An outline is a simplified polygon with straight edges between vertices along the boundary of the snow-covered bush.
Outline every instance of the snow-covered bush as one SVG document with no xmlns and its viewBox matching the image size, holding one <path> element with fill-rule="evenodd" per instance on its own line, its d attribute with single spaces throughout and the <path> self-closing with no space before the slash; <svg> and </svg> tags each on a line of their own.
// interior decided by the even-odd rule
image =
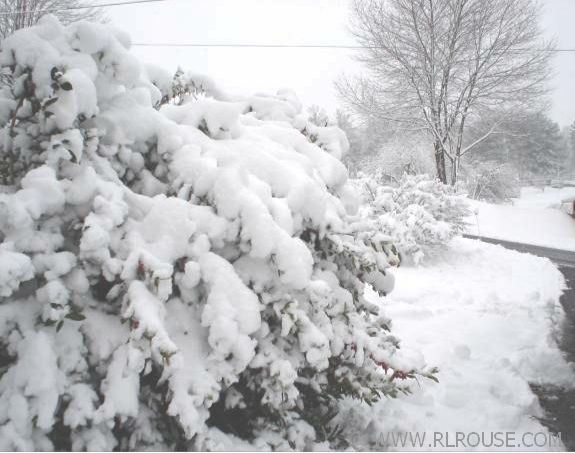
<svg viewBox="0 0 575 453">
<path fill-rule="evenodd" d="M 164 98 L 164 102 L 172 101 L 172 103 L 181 104 L 190 99 L 196 99 L 207 96 L 221 100 L 225 97 L 216 86 L 212 80 L 204 75 L 182 70 L 179 67 L 173 78 L 172 83 L 170 88 L 171 92 L 171 96 Z"/>
<path fill-rule="evenodd" d="M 308 109 L 308 120 L 313 124 L 321 127 L 325 127 L 331 124 L 331 121 L 325 109 L 317 105 L 311 105 Z"/>
<path fill-rule="evenodd" d="M 404 174 L 415 175 L 432 174 L 435 170 L 435 165 L 433 156 L 429 151 L 432 147 L 428 140 L 414 133 L 399 132 L 387 129 L 389 125 L 380 125 L 381 131 L 374 133 L 380 135 L 379 140 L 375 139 L 373 157 L 368 162 L 365 171 L 374 174 L 374 176 L 385 175 L 387 179 L 398 183 Z M 375 128 L 378 124 L 377 123 L 370 128 Z"/>
<path fill-rule="evenodd" d="M 465 168 L 463 174 L 469 195 L 472 199 L 489 201 L 490 202 L 503 202 L 515 197 L 519 197 L 520 187 L 520 183 L 517 171 L 512 165 L 490 161 L 482 162 L 477 161 Z"/>
<path fill-rule="evenodd" d="M 365 222 L 350 222 L 345 208 L 353 208 L 345 169 L 339 160 L 347 145 L 340 130 L 305 124 L 298 99 L 289 91 L 228 102 L 181 91 L 177 102 L 170 102 L 170 78 L 160 70 L 143 66 L 129 52 L 129 38 L 105 26 L 81 22 L 65 27 L 48 15 L 35 27 L 18 32 L 1 43 L 0 64 L 14 75 L 15 85 L 0 98 L 0 156 L 4 165 L 5 186 L 0 194 L 0 450 L 206 449 L 237 449 L 245 442 L 257 449 L 310 449 L 314 442 L 329 441 L 332 447 L 346 444 L 329 422 L 344 396 L 368 402 L 403 391 L 421 367 L 404 360 L 397 349 L 398 340 L 389 333 L 389 323 L 363 295 L 366 282 L 383 295 L 394 287 L 389 268 L 389 243 Z"/>
<path fill-rule="evenodd" d="M 417 264 L 428 254 L 437 248 L 445 245 L 454 237 L 462 233 L 466 227 L 465 218 L 469 216 L 470 212 L 466 201 L 456 188 L 443 184 L 438 180 L 431 179 L 426 175 L 404 175 L 396 187 L 384 185 L 380 179 L 362 175 L 352 182 L 362 193 L 364 205 L 359 215 L 364 219 L 369 219 L 372 223 L 371 227 L 390 237 L 391 241 L 399 250 L 400 256 Z"/>
<path fill-rule="evenodd" d="M 433 147 L 432 143 L 418 132 L 411 132 L 397 129 L 396 125 L 376 118 L 368 118 L 361 122 L 356 118 L 352 123 L 350 118 L 340 117 L 337 123 L 348 135 L 352 144 L 352 152 L 344 159 L 355 178 L 361 173 L 370 175 L 375 178 L 384 178 L 389 184 L 397 184 L 403 175 L 433 174 L 435 170 L 434 154 L 429 152 Z"/>
</svg>

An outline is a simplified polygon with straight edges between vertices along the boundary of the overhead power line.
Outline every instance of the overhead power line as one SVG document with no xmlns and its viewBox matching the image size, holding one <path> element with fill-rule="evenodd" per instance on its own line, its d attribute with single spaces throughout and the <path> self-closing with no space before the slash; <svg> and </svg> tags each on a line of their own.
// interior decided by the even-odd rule
<svg viewBox="0 0 575 453">
<path fill-rule="evenodd" d="M 347 49 L 351 50 L 366 49 L 377 49 L 377 46 L 365 46 L 338 44 L 267 44 L 245 43 L 153 43 L 137 42 L 132 44 L 133 46 L 148 47 L 178 47 L 209 48 L 292 48 L 329 49 Z M 575 52 L 575 48 L 566 48 L 562 49 L 536 49 L 534 51 L 555 52 Z M 508 52 L 530 52 L 534 50 L 528 49 L 512 49 Z"/>
<path fill-rule="evenodd" d="M 58 8 L 50 8 L 34 10 L 16 11 L 0 11 L 0 16 L 32 14 L 61 12 L 65 11 L 109 7 L 138 4 L 164 2 L 169 0 L 130 0 L 123 2 L 113 2 L 89 5 L 80 5 Z"/>
<path fill-rule="evenodd" d="M 136 46 L 155 47 L 153 46 L 162 47 L 228 47 L 233 48 L 237 47 L 244 48 L 318 48 L 351 49 L 361 49 L 366 47 L 354 45 L 341 45 L 319 44 L 240 44 L 230 44 L 208 43 L 133 43 L 132 45 Z"/>
<path fill-rule="evenodd" d="M 133 43 L 132 46 L 149 47 L 181 47 L 204 48 L 290 48 L 298 49 L 298 48 L 321 49 L 346 49 L 350 50 L 369 49 L 377 49 L 377 46 L 365 46 L 338 44 L 266 44 L 246 43 L 242 44 L 234 43 Z M 79 5 L 60 8 L 50 8 L 34 10 L 18 11 L 0 11 L 0 16 L 62 12 L 64 11 L 88 9 L 111 7 L 139 4 L 167 2 L 171 0 L 129 0 L 124 2 L 119 1 L 87 5 Z M 541 51 L 562 53 L 575 52 L 575 48 L 566 48 L 562 49 L 540 49 Z M 527 52 L 532 51 L 525 49 L 515 49 L 510 52 Z"/>
</svg>

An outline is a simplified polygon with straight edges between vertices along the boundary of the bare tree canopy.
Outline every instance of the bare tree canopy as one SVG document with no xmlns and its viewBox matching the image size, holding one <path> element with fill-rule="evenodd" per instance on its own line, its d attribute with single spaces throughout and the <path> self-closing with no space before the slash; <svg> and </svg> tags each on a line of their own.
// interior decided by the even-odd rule
<svg viewBox="0 0 575 453">
<path fill-rule="evenodd" d="M 384 119 L 406 128 L 426 131 L 432 136 L 438 178 L 443 182 L 456 183 L 461 158 L 487 137 L 480 138 L 471 143 L 464 143 L 466 123 L 495 110 L 536 104 L 546 95 L 552 55 L 553 43 L 544 39 L 539 24 L 541 12 L 537 0 L 354 0 L 352 31 L 363 48 L 357 58 L 369 69 L 369 76 L 352 80 L 345 79 L 338 82 L 338 89 L 349 105 L 362 115 Z M 497 131 L 495 124 L 487 136 Z"/>
<path fill-rule="evenodd" d="M 0 40 L 19 29 L 28 27 L 33 25 L 45 14 L 50 13 L 55 15 L 62 23 L 67 24 L 81 19 L 92 20 L 103 20 L 102 9 L 92 8 L 78 9 L 79 7 L 90 6 L 92 2 L 81 0 L 0 0 Z"/>
</svg>

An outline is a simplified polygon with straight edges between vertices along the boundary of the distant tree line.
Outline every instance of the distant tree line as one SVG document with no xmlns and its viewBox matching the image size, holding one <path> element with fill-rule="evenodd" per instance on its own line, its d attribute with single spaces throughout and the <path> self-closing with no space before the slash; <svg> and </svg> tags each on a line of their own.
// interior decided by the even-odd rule
<svg viewBox="0 0 575 453">
<path fill-rule="evenodd" d="M 531 179 L 551 178 L 560 176 L 563 172 L 568 172 L 572 169 L 573 139 L 573 131 L 562 131 L 559 125 L 548 117 L 544 112 L 538 111 L 520 114 L 510 115 L 502 122 L 505 126 L 501 133 L 493 135 L 478 145 L 476 151 L 465 164 L 471 166 L 478 162 L 493 162 L 511 165 L 520 180 L 525 182 Z M 493 120 L 478 124 L 473 135 L 480 135 L 486 129 Z"/>
</svg>

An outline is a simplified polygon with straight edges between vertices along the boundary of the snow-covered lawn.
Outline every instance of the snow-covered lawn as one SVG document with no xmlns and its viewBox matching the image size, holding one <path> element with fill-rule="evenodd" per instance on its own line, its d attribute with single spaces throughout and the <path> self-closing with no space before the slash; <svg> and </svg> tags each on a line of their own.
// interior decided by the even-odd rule
<svg viewBox="0 0 575 453">
<path fill-rule="evenodd" d="M 469 225 L 466 231 L 470 234 L 567 250 L 575 250 L 575 220 L 566 212 L 560 210 L 562 202 L 569 202 L 575 198 L 575 187 L 555 188 L 547 187 L 543 188 L 525 187 L 521 189 L 521 196 L 512 200 L 512 204 L 494 204 L 476 201 L 470 201 L 475 214 L 468 218 Z"/>
<path fill-rule="evenodd" d="M 468 220 L 469 224 L 467 229 L 467 233 L 481 236 L 568 250 L 575 250 L 575 220 L 566 213 L 558 209 L 544 206 L 553 204 L 549 198 L 531 199 L 520 201 L 515 205 L 499 205 L 476 201 L 471 201 L 472 207 L 475 212 Z"/>
<path fill-rule="evenodd" d="M 414 394 L 393 400 L 385 399 L 375 407 L 373 424 L 362 426 L 374 439 L 387 432 L 481 432 L 486 431 L 547 432 L 535 417 L 542 415 L 542 411 L 528 383 L 540 383 L 566 385 L 575 381 L 573 372 L 562 356 L 555 339 L 564 314 L 558 301 L 565 281 L 558 270 L 549 260 L 466 239 L 455 239 L 447 251 L 426 266 L 412 268 L 404 267 L 396 270 L 396 288 L 388 298 L 380 300 L 374 292 L 369 299 L 380 304 L 393 321 L 393 332 L 402 339 L 402 348 L 422 352 L 426 362 L 439 367 L 439 384 L 426 380 L 413 387 Z M 357 417 L 358 430 L 367 420 Z"/>
<path fill-rule="evenodd" d="M 529 208 L 537 208 L 541 209 L 552 208 L 557 208 L 561 202 L 575 199 L 575 187 L 554 188 L 550 187 L 539 188 L 535 187 L 523 187 L 519 198 L 513 199 L 513 205 L 518 207 Z"/>
</svg>

